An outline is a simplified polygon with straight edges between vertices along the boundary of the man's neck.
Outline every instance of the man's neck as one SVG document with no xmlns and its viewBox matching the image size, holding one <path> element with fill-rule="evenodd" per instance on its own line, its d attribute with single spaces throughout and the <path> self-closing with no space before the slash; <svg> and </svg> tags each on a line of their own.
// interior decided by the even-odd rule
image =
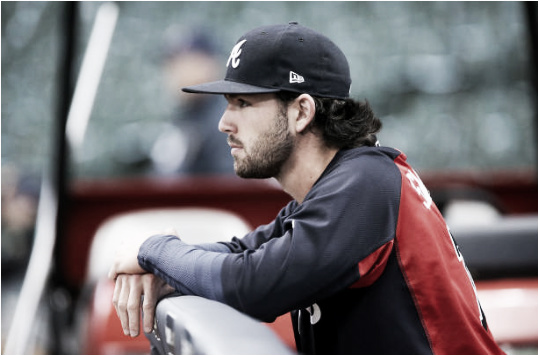
<svg viewBox="0 0 538 355">
<path fill-rule="evenodd" d="M 314 145 L 307 145 L 295 150 L 283 167 L 281 174 L 275 177 L 286 193 L 292 196 L 297 202 L 302 203 L 310 190 L 332 160 L 336 154 L 338 150 L 333 148 L 328 148 L 324 146 Z"/>
</svg>

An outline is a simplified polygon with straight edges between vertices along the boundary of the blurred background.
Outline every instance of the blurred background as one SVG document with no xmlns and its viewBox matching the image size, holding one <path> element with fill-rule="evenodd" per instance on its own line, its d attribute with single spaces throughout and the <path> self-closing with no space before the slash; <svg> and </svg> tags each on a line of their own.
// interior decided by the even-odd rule
<svg viewBox="0 0 538 355">
<path fill-rule="evenodd" d="M 119 15 L 83 142 L 67 158 L 68 179 L 102 179 L 184 175 L 195 176 L 233 173 L 224 139 L 217 131 L 218 118 L 223 109 L 222 102 L 191 102 L 178 89 L 191 81 L 218 78 L 223 75 L 229 51 L 239 36 L 251 28 L 262 25 L 295 21 L 324 33 L 338 44 L 347 56 L 352 70 L 352 96 L 369 102 L 384 124 L 380 137 L 381 144 L 402 150 L 419 173 L 441 171 L 448 174 L 466 171 L 486 174 L 499 171 L 536 173 L 536 93 L 533 88 L 534 64 L 531 59 L 531 45 L 525 4 L 518 2 L 161 2 L 119 2 Z M 65 25 L 65 2 L 1 2 L 1 54 L 2 274 L 2 344 L 7 333 L 31 246 L 40 184 L 44 173 L 54 162 L 58 117 L 65 113 L 65 89 L 62 79 L 77 77 L 100 2 L 79 2 L 74 9 L 75 27 L 67 34 Z M 65 66 L 64 45 L 68 36 L 73 36 L 72 64 Z M 212 156 L 203 150 L 208 148 L 212 152 L 223 153 L 227 156 Z M 215 119 L 187 119 L 198 115 Z"/>
<path fill-rule="evenodd" d="M 493 169 L 499 167 L 527 167 L 535 163 L 532 119 L 534 112 L 529 56 L 529 40 L 523 4 L 517 2 L 174 2 L 120 2 L 120 15 L 100 85 L 85 142 L 74 168 L 76 174 L 86 176 L 126 175 L 152 172 L 146 167 L 133 168 L 134 162 L 141 163 L 163 126 L 169 124 L 174 108 L 175 93 L 166 86 L 163 68 L 165 42 L 201 26 L 211 34 L 223 68 L 230 49 L 240 35 L 255 26 L 294 20 L 325 33 L 341 47 L 349 59 L 352 71 L 352 96 L 369 101 L 384 123 L 381 143 L 404 150 L 417 169 Z M 58 79 L 62 74 L 60 51 L 61 38 L 60 15 L 63 4 L 54 2 L 7 2 L 2 5 L 2 165 L 15 165 L 20 171 L 39 174 L 50 152 L 52 129 L 57 109 Z M 78 23 L 75 71 L 80 63 L 99 2 L 80 2 Z"/>
</svg>

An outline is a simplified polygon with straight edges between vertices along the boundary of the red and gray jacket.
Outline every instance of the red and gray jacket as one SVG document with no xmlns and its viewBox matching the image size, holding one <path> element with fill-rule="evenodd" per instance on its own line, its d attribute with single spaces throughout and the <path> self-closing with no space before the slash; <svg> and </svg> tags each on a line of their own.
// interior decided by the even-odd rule
<svg viewBox="0 0 538 355">
<path fill-rule="evenodd" d="M 230 242 L 192 246 L 170 236 L 155 236 L 144 243 L 139 254 L 139 263 L 143 268 L 160 276 L 182 293 L 198 295 L 222 302 L 263 321 L 269 321 L 291 310 L 298 351 L 305 354 L 416 354 L 456 355 L 503 354 L 488 329 L 485 317 L 477 299 L 473 281 L 446 224 L 415 171 L 407 164 L 405 155 L 396 150 L 382 147 L 362 147 L 339 151 L 301 203 L 292 200 L 270 224 L 259 227 L 242 238 L 235 238 Z"/>
</svg>

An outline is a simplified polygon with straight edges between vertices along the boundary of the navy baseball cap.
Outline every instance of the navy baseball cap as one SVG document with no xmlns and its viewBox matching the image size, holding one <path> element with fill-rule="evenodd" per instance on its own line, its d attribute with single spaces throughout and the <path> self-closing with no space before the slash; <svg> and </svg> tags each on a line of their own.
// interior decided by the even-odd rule
<svg viewBox="0 0 538 355">
<path fill-rule="evenodd" d="M 313 96 L 344 99 L 349 97 L 351 81 L 349 65 L 343 52 L 327 37 L 311 29 L 305 27 L 294 22 L 284 25 L 274 25 L 259 27 L 248 32 L 239 39 L 233 48 L 226 64 L 227 70 L 224 80 L 216 81 L 182 88 L 183 91 L 191 93 L 220 94 L 252 94 L 269 93 L 281 91 L 289 91 L 309 94 Z"/>
</svg>

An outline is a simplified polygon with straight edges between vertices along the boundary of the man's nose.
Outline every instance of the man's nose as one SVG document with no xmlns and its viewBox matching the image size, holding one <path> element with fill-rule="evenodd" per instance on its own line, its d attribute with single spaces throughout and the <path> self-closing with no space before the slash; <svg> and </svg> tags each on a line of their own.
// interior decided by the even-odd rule
<svg viewBox="0 0 538 355">
<path fill-rule="evenodd" d="M 231 115 L 228 109 L 226 109 L 220 119 L 218 126 L 219 131 L 229 134 L 230 133 L 236 133 L 236 127 L 233 123 L 231 117 Z"/>
</svg>

